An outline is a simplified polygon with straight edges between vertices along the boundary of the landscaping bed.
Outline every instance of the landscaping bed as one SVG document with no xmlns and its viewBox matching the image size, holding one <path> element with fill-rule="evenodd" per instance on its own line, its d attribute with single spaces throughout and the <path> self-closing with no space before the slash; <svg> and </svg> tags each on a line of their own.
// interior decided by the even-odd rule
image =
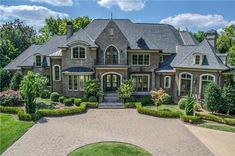
<svg viewBox="0 0 235 156">
<path fill-rule="evenodd" d="M 141 148 L 137 146 L 125 143 L 117 142 L 99 142 L 101 143 L 97 143 L 86 145 L 75 150 L 68 155 L 69 156 L 151 156 L 151 154 L 142 148 Z"/>
</svg>

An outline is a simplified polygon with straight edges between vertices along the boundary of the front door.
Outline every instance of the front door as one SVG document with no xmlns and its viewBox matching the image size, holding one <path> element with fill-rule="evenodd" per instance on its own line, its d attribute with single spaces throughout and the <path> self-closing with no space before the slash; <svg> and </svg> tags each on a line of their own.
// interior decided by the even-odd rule
<svg viewBox="0 0 235 156">
<path fill-rule="evenodd" d="M 116 74 L 107 74 L 109 75 L 105 75 L 104 78 L 104 91 L 107 92 L 116 92 L 120 84 L 120 76 Z"/>
</svg>

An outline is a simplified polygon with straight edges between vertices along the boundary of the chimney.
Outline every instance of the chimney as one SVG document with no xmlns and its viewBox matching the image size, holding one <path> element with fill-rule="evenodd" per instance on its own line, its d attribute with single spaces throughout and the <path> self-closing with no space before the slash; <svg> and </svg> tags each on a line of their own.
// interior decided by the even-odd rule
<svg viewBox="0 0 235 156">
<path fill-rule="evenodd" d="M 68 21 L 67 24 L 67 39 L 71 37 L 73 34 L 73 25 L 71 21 Z"/>
<path fill-rule="evenodd" d="M 206 38 L 211 45 L 212 46 L 215 48 L 216 48 L 216 40 L 218 35 L 216 30 L 212 29 L 208 31 L 207 30 L 207 34 Z"/>
</svg>

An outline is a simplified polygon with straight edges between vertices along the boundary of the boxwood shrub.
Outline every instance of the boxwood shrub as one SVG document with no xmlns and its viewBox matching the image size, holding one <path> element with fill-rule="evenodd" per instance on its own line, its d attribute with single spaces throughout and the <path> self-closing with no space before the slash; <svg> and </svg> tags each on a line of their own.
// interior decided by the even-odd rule
<svg viewBox="0 0 235 156">
<path fill-rule="evenodd" d="M 187 99 L 185 98 L 181 98 L 178 103 L 179 108 L 184 110 L 186 106 L 187 102 Z"/>
<path fill-rule="evenodd" d="M 44 89 L 41 93 L 40 91 L 40 97 L 43 98 L 49 98 L 50 96 L 50 91 L 48 89 Z"/>
<path fill-rule="evenodd" d="M 0 106 L 0 112 L 3 113 L 17 114 L 19 111 L 23 111 L 24 110 L 18 107 L 12 107 L 4 106 Z"/>
<path fill-rule="evenodd" d="M 141 106 L 141 102 L 127 102 L 124 104 L 125 108 L 136 108 L 136 105 L 140 104 Z"/>
<path fill-rule="evenodd" d="M 195 115 L 205 120 L 208 120 L 217 122 L 221 123 L 225 123 L 224 119 L 223 118 L 212 114 L 204 113 L 195 113 Z"/>
<path fill-rule="evenodd" d="M 81 102 L 82 104 L 82 99 L 80 98 L 76 98 L 74 99 L 74 103 L 76 106 L 80 106 Z"/>
<path fill-rule="evenodd" d="M 98 108 L 98 102 L 82 102 L 81 105 L 86 105 L 87 108 Z"/>
<path fill-rule="evenodd" d="M 50 97 L 51 101 L 56 102 L 58 102 L 59 97 L 60 97 L 59 93 L 55 92 L 51 93 Z"/>
<path fill-rule="evenodd" d="M 185 122 L 194 123 L 199 122 L 200 121 L 200 117 L 196 116 L 191 116 L 183 114 L 181 114 L 180 117 L 181 120 Z"/>
<path fill-rule="evenodd" d="M 97 102 L 97 98 L 94 96 L 90 96 L 88 99 L 89 102 Z"/>
<path fill-rule="evenodd" d="M 32 121 L 32 116 L 30 114 L 26 113 L 23 111 L 19 111 L 17 115 L 18 115 L 19 120 L 28 121 Z"/>
<path fill-rule="evenodd" d="M 59 97 L 59 102 L 61 103 L 65 102 L 63 101 L 68 97 L 62 96 Z"/>
<path fill-rule="evenodd" d="M 141 99 L 141 104 L 144 106 L 150 105 L 154 105 L 154 101 L 153 101 L 151 96 L 143 96 Z"/>
<path fill-rule="evenodd" d="M 73 99 L 71 98 L 66 98 L 68 99 L 64 99 L 63 104 L 64 102 L 65 106 L 72 106 L 73 104 Z"/>
</svg>

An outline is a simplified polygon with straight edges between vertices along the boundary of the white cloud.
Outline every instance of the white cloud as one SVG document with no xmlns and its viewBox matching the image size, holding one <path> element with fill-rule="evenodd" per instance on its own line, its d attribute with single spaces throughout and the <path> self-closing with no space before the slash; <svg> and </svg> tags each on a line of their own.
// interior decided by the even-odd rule
<svg viewBox="0 0 235 156">
<path fill-rule="evenodd" d="M 205 15 L 189 13 L 182 13 L 184 14 L 179 14 L 173 17 L 168 17 L 164 19 L 161 20 L 160 23 L 164 23 L 174 25 L 175 27 L 182 28 L 186 28 L 186 27 L 190 29 L 191 28 L 202 29 L 219 28 L 220 28 L 228 24 L 230 22 L 226 20 L 225 19 L 222 15 L 213 14 L 215 15 L 208 14 L 210 15 Z"/>
<path fill-rule="evenodd" d="M 145 1 L 143 0 L 98 0 L 97 3 L 101 6 L 108 8 L 111 8 L 113 6 L 117 6 L 123 11 L 138 11 L 143 9 L 145 5 Z"/>
<path fill-rule="evenodd" d="M 37 29 L 43 25 L 44 23 L 44 19 L 50 17 L 59 17 L 63 18 L 65 17 L 69 17 L 69 15 L 64 13 L 54 11 L 49 9 L 45 7 L 39 6 L 22 5 L 14 6 L 8 6 L 0 5 L 0 10 L 1 18 L 2 18 L 1 22 L 5 22 L 10 20 L 13 19 L 18 18 L 25 22 L 27 24 L 31 26 L 33 26 Z"/>
<path fill-rule="evenodd" d="M 72 6 L 74 4 L 74 0 L 29 0 L 32 2 L 46 3 L 51 5 L 58 6 Z"/>
</svg>

